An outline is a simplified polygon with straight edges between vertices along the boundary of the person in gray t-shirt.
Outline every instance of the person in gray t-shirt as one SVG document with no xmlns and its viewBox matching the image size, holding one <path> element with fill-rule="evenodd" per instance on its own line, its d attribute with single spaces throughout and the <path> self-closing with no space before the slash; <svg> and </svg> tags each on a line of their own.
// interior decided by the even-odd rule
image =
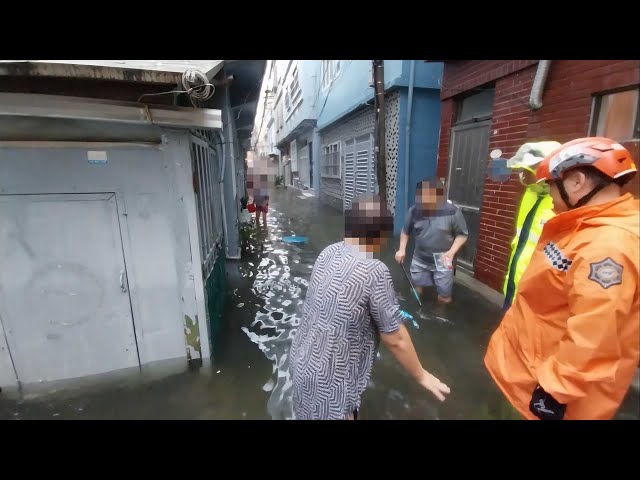
<svg viewBox="0 0 640 480">
<path fill-rule="evenodd" d="M 345 240 L 328 246 L 320 253 L 313 267 L 300 323 L 294 336 L 290 353 L 290 373 L 292 382 L 294 415 L 296 419 L 356 419 L 362 395 L 367 386 L 380 341 L 384 343 L 404 368 L 420 385 L 443 402 L 450 389 L 422 367 L 406 327 L 395 293 L 391 276 L 387 266 L 374 257 L 393 231 L 393 220 L 387 208 L 382 206 L 379 197 L 366 195 L 354 201 L 345 214 Z"/>
<path fill-rule="evenodd" d="M 468 235 L 467 225 L 460 209 L 445 199 L 443 182 L 436 178 L 429 178 L 417 183 L 416 204 L 409 209 L 400 240 L 400 247 L 395 257 L 398 263 L 403 263 L 406 256 L 406 247 L 410 234 L 415 235 L 415 246 L 410 270 L 412 279 L 418 293 L 422 295 L 423 287 L 435 286 L 439 301 L 446 304 L 452 302 L 453 275 L 456 255 L 467 239 Z"/>
</svg>

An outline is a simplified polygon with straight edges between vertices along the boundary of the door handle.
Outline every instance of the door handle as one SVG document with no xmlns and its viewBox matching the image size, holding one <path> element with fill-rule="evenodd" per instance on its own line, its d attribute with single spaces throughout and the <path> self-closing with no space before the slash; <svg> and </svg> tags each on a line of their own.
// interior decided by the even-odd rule
<svg viewBox="0 0 640 480">
<path fill-rule="evenodd" d="M 120 284 L 120 286 L 122 293 L 126 293 L 127 292 L 127 288 L 125 284 L 124 277 L 125 273 L 123 269 L 122 271 L 121 269 L 119 278 Z"/>
</svg>

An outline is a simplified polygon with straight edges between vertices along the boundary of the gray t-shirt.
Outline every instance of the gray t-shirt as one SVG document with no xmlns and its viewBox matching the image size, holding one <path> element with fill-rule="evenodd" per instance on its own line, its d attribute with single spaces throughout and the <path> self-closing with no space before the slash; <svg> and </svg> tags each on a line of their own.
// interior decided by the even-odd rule
<svg viewBox="0 0 640 480">
<path fill-rule="evenodd" d="M 443 203 L 441 207 L 432 212 L 422 211 L 414 205 L 410 208 L 402 231 L 408 235 L 415 234 L 415 244 L 413 260 L 430 267 L 435 267 L 433 253 L 442 253 L 449 250 L 457 236 L 468 236 L 468 229 L 462 213 L 458 207 L 448 201 Z"/>
<path fill-rule="evenodd" d="M 344 419 L 360 407 L 360 397 L 366 388 L 379 345 L 379 333 L 390 333 L 399 329 L 403 319 L 397 300 L 388 268 L 378 260 L 369 258 L 354 248 L 342 242 L 326 247 L 315 262 L 304 305 L 302 319 L 293 340 L 290 355 L 290 370 L 293 386 L 293 403 L 295 419 Z"/>
<path fill-rule="evenodd" d="M 265 205 L 266 204 L 268 204 L 269 200 L 268 190 L 266 189 L 257 189 L 253 196 L 254 202 L 257 207 L 261 207 Z"/>
</svg>

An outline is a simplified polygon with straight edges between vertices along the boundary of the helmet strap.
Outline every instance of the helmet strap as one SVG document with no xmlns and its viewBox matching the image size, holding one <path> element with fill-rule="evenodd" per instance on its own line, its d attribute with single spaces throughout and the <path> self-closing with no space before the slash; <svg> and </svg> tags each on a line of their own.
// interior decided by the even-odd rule
<svg viewBox="0 0 640 480">
<path fill-rule="evenodd" d="M 588 202 L 600 191 L 606 186 L 609 182 L 601 181 L 587 194 L 582 197 L 573 205 L 570 203 L 569 198 L 563 183 L 561 179 L 555 181 L 562 199 L 569 209 L 574 209 L 583 206 Z"/>
</svg>

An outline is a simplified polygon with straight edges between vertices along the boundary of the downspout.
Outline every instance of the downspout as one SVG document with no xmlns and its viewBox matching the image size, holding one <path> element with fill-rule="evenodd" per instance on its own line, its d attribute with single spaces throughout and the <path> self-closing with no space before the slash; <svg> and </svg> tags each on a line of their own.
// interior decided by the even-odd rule
<svg viewBox="0 0 640 480">
<path fill-rule="evenodd" d="M 223 222 L 224 241 L 226 246 L 229 238 L 228 235 L 227 221 L 224 188 L 224 182 L 226 166 L 225 148 L 225 144 L 223 134 L 219 133 L 219 138 L 221 141 L 221 145 L 216 149 L 216 153 L 219 161 L 222 160 L 219 182 L 220 190 L 220 197 L 222 208 Z"/>
<path fill-rule="evenodd" d="M 543 106 L 542 102 L 542 98 L 551 63 L 551 60 L 540 60 L 538 64 L 533 84 L 530 95 L 529 105 L 532 110 L 538 110 Z"/>
<path fill-rule="evenodd" d="M 410 69 L 410 75 L 408 91 L 408 102 L 405 137 L 406 135 L 405 144 L 405 155 L 404 186 L 404 215 L 406 215 L 408 211 L 409 181 L 410 143 L 411 133 L 411 121 L 412 113 L 413 95 L 415 79 L 415 60 L 411 60 Z"/>
</svg>

